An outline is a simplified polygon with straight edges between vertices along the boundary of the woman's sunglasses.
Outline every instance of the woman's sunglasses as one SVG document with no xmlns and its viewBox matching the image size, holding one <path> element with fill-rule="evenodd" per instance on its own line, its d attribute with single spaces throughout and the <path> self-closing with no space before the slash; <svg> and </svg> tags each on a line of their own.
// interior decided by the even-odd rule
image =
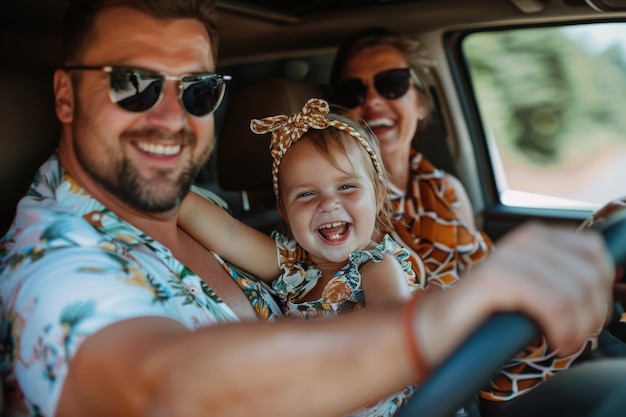
<svg viewBox="0 0 626 417">
<path fill-rule="evenodd" d="M 414 72 L 411 68 L 398 68 L 383 71 L 374 75 L 373 80 L 373 85 L 378 94 L 383 97 L 391 100 L 399 98 L 406 94 L 410 86 L 411 79 L 417 87 L 421 88 L 422 85 Z M 339 82 L 334 88 L 332 93 L 335 103 L 350 109 L 354 108 L 363 104 L 367 95 L 368 86 L 360 78 L 347 78 Z"/>
<path fill-rule="evenodd" d="M 109 77 L 109 85 L 108 92 L 111 101 L 123 109 L 132 112 L 145 112 L 156 106 L 163 97 L 165 89 L 165 80 L 177 81 L 179 88 L 178 98 L 185 110 L 193 116 L 200 117 L 208 115 L 215 111 L 223 99 L 225 88 L 225 80 L 230 80 L 232 77 L 211 73 L 184 74 L 179 76 L 170 76 L 160 73 L 130 67 L 106 66 L 69 66 L 64 69 L 70 71 L 96 70 L 108 73 Z"/>
</svg>

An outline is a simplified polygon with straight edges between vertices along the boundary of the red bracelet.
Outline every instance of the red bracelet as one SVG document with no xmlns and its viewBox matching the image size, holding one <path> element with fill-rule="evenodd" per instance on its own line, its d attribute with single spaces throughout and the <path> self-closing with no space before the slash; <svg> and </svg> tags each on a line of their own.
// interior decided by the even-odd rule
<svg viewBox="0 0 626 417">
<path fill-rule="evenodd" d="M 421 302 L 421 300 L 426 293 L 423 289 L 415 292 L 411 300 L 405 303 L 402 314 L 402 324 L 405 337 L 407 342 L 409 354 L 416 372 L 420 380 L 424 380 L 429 373 L 429 368 L 424 361 L 423 354 L 417 337 L 416 336 L 414 326 L 414 318 L 417 307 Z"/>
</svg>

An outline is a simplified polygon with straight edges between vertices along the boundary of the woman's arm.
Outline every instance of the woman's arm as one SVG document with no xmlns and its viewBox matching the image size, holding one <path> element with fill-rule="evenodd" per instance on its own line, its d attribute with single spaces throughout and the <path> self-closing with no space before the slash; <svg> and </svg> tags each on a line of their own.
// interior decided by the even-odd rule
<svg viewBox="0 0 626 417">
<path fill-rule="evenodd" d="M 205 247 L 237 266 L 250 272 L 267 283 L 271 283 L 280 273 L 275 242 L 273 238 L 239 221 L 233 217 L 225 210 L 193 192 L 189 192 L 183 201 L 179 214 L 178 221 L 179 226 Z"/>
<path fill-rule="evenodd" d="M 397 260 L 391 254 L 385 253 L 382 261 L 377 263 L 369 260 L 360 267 L 361 281 L 367 308 L 387 307 L 400 304 L 409 299 L 411 295 L 404 271 Z"/>
<path fill-rule="evenodd" d="M 493 243 L 489 236 L 485 233 L 479 230 L 476 226 L 473 208 L 466 191 L 461 182 L 455 177 L 446 173 L 446 179 L 448 183 L 455 191 L 457 198 L 457 204 L 452 208 L 455 214 L 462 225 L 471 236 L 469 241 L 466 237 L 463 242 L 459 241 L 459 244 L 464 244 L 467 248 L 467 245 L 471 244 L 472 249 L 465 252 L 465 256 L 458 258 L 459 265 L 458 266 L 459 274 L 465 275 L 472 266 L 484 260 L 487 255 L 492 251 Z M 459 229 L 459 240 L 462 232 Z"/>
<path fill-rule="evenodd" d="M 457 216 L 467 227 L 471 233 L 476 233 L 476 227 L 474 213 L 472 205 L 466 190 L 460 180 L 451 174 L 446 174 L 445 178 L 448 183 L 455 191 L 458 201 L 458 207 L 453 209 Z"/>
</svg>

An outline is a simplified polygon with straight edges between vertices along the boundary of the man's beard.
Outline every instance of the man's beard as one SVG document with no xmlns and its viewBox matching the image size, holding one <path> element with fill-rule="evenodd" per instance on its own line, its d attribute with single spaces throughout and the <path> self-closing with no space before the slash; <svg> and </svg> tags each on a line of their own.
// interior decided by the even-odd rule
<svg viewBox="0 0 626 417">
<path fill-rule="evenodd" d="M 201 167 L 194 165 L 191 161 L 173 183 L 168 178 L 168 170 L 162 169 L 156 170 L 152 179 L 148 180 L 142 178 L 130 162 L 125 158 L 118 168 L 118 173 L 114 176 L 119 179 L 116 183 L 92 174 L 97 181 L 110 193 L 115 195 L 122 201 L 140 211 L 151 213 L 159 213 L 166 212 L 178 206 L 190 187 Z M 163 184 L 163 180 L 167 180 L 169 185 L 167 192 L 158 184 Z"/>
<path fill-rule="evenodd" d="M 210 145 L 197 160 L 189 160 L 187 165 L 176 178 L 171 178 L 172 168 L 153 168 L 150 172 L 150 178 L 142 177 L 132 161 L 124 157 L 117 159 L 111 159 L 108 164 L 102 164 L 90 163 L 93 159 L 88 155 L 83 154 L 83 149 L 79 146 L 76 150 L 78 159 L 85 170 L 101 187 L 124 203 L 142 212 L 155 213 L 164 213 L 177 207 L 190 188 L 193 181 L 208 158 L 211 150 Z M 139 133 L 122 133 L 120 141 L 128 141 L 135 137 L 144 141 L 161 136 L 158 132 L 143 132 Z M 175 141 L 183 146 L 197 142 L 195 136 L 189 132 L 181 131 L 169 136 L 174 137 Z"/>
</svg>

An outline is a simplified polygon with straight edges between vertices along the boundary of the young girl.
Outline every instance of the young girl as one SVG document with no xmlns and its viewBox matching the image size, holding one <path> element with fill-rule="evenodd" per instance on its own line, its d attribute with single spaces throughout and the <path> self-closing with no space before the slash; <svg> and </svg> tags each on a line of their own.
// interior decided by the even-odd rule
<svg viewBox="0 0 626 417">
<path fill-rule="evenodd" d="M 392 230 L 390 219 L 391 206 L 386 194 L 386 174 L 381 164 L 376 139 L 364 129 L 338 114 L 329 114 L 329 104 L 322 99 L 310 99 L 300 112 L 290 117 L 284 115 L 251 121 L 251 129 L 257 134 L 272 132 L 271 146 L 273 183 L 279 212 L 288 227 L 291 238 L 274 232 L 272 238 L 234 219 L 226 211 L 194 193 L 190 193 L 183 202 L 178 221 L 181 227 L 206 247 L 271 284 L 278 295 L 287 316 L 310 318 L 335 315 L 342 312 L 360 310 L 366 303 L 369 308 L 389 305 L 405 301 L 417 287 L 407 251 L 386 234 Z M 392 416 L 413 393 L 414 385 L 357 411 L 349 416 Z M 383 236 L 379 242 L 372 241 L 372 236 Z"/>
<path fill-rule="evenodd" d="M 300 112 L 290 117 L 282 115 L 251 121 L 251 129 L 257 134 L 272 132 L 271 152 L 273 159 L 272 175 L 278 210 L 288 227 L 290 237 L 273 232 L 274 239 L 236 220 L 223 209 L 192 193 L 183 202 L 179 220 L 181 227 L 206 247 L 272 285 L 281 300 L 286 315 L 311 318 L 361 309 L 366 302 L 369 308 L 395 304 L 407 299 L 416 286 L 407 251 L 386 234 L 391 230 L 389 204 L 386 194 L 386 175 L 381 164 L 376 140 L 364 129 L 338 114 L 329 114 L 329 104 L 322 99 L 310 99 Z M 380 241 L 373 241 L 372 236 L 381 236 Z"/>
</svg>

